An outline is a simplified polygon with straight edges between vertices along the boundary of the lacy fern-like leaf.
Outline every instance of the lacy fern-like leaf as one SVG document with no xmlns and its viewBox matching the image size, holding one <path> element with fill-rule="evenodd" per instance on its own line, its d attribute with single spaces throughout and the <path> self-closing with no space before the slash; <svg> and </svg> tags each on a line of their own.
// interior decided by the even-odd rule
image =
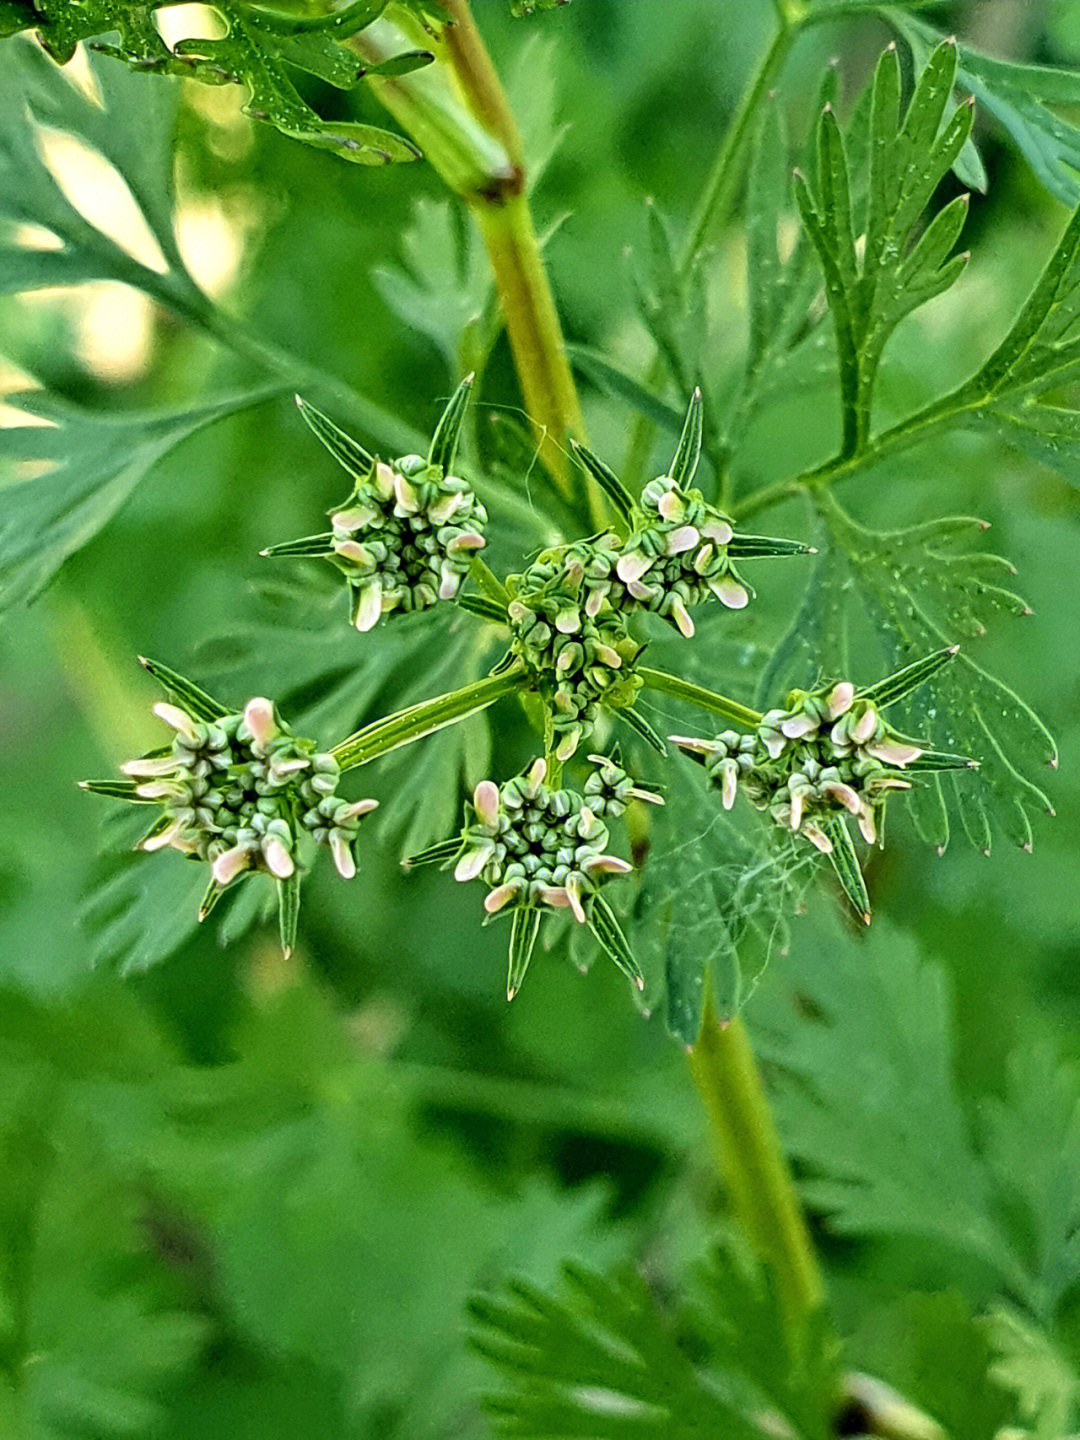
<svg viewBox="0 0 1080 1440">
<path fill-rule="evenodd" d="M 107 523 L 153 466 L 186 438 L 215 421 L 263 402 L 273 391 L 251 391 L 183 411 L 99 414 L 71 406 L 41 391 L 8 397 L 24 413 L 42 423 L 0 429 L 0 461 L 6 462 L 0 480 L 4 516 L 0 521 L 0 610 L 32 600 L 67 559 L 90 540 Z M 23 478 L 23 466 L 39 472 Z"/>
<path fill-rule="evenodd" d="M 827 962 L 793 959 L 794 991 L 785 999 L 774 985 L 758 994 L 756 1039 L 762 1052 L 777 1068 L 776 1104 L 789 1149 L 807 1169 L 804 1193 L 838 1231 L 854 1235 L 905 1234 L 927 1236 L 990 1267 L 1030 1316 L 1048 1325 L 1074 1291 L 1080 1187 L 1076 1157 L 1080 1136 L 1080 1089 L 1074 1072 L 1059 1068 L 1049 1057 L 1022 1053 L 1011 1063 L 1009 1092 L 1004 1102 L 983 1102 L 978 1111 L 989 1116 L 980 1134 L 954 1084 L 950 1018 L 942 976 L 937 967 L 922 963 L 897 934 L 876 926 L 859 947 L 837 946 Z"/>
<path fill-rule="evenodd" d="M 795 193 L 803 223 L 820 259 L 837 339 L 843 418 L 842 454 L 855 454 L 867 441 L 874 384 L 885 344 L 903 318 L 954 283 L 964 267 L 965 256 L 950 256 L 966 217 L 967 202 L 962 196 L 946 205 L 915 238 L 924 211 L 967 140 L 972 122 L 970 107 L 963 107 L 941 128 L 956 71 L 956 45 L 946 42 L 931 55 L 905 113 L 901 117 L 899 61 L 892 47 L 879 60 L 872 91 L 869 128 L 869 176 L 864 223 L 855 212 L 849 163 L 841 130 L 830 104 L 822 111 L 817 130 L 816 172 L 811 183 L 799 172 L 795 178 Z"/>
</svg>

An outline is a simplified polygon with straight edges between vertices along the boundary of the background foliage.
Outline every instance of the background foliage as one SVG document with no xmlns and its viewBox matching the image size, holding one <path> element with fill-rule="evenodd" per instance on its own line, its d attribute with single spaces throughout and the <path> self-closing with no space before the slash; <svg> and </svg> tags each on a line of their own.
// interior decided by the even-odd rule
<svg viewBox="0 0 1080 1440">
<path fill-rule="evenodd" d="M 769 1286 L 733 1242 L 701 1261 L 724 1224 L 680 1047 L 630 1004 L 616 971 L 537 956 L 522 996 L 505 1008 L 503 934 L 477 929 L 475 897 L 396 862 L 454 825 L 461 785 L 529 758 L 526 730 L 474 719 L 376 767 L 382 841 L 353 885 L 314 875 L 292 962 L 236 903 L 217 928 L 193 925 L 201 880 L 175 857 L 114 858 L 131 837 L 73 786 L 157 740 L 135 653 L 160 655 L 230 696 L 272 693 L 301 729 L 336 738 L 372 714 L 482 675 L 499 651 L 470 620 L 391 627 L 378 648 L 357 645 L 333 585 L 256 555 L 341 499 L 339 474 L 302 425 L 286 391 L 299 385 L 374 447 L 416 449 L 463 370 L 491 350 L 471 443 L 486 463 L 500 565 L 547 538 L 531 487 L 541 487 L 478 241 L 425 164 L 361 170 L 243 116 L 239 89 L 176 85 L 102 57 L 75 73 L 123 122 L 117 124 L 21 39 L 0 48 L 0 341 L 12 403 L 0 447 L 18 496 L 0 515 L 0 667 L 0 1434 L 20 1437 L 443 1437 L 487 1434 L 484 1351 L 512 1377 L 496 1405 L 514 1434 L 742 1434 L 749 1393 L 808 1435 L 828 1433 L 833 1341 L 781 1365 Z M 702 622 L 701 679 L 747 702 L 804 672 L 806 653 L 846 643 L 860 679 L 888 663 L 868 621 L 928 625 L 1022 695 L 1058 737 L 1062 766 L 1051 778 L 1012 699 L 988 681 L 975 715 L 1060 812 L 1051 826 L 1036 791 L 960 812 L 972 840 L 935 855 L 903 817 L 868 874 L 877 920 L 857 934 L 827 893 L 813 894 L 762 972 L 754 934 L 771 927 L 768 866 L 742 884 L 746 969 L 723 974 L 766 1061 L 777 1112 L 827 1266 L 845 1368 L 876 1371 L 970 1440 L 1012 1425 L 1052 1440 L 1080 1424 L 1080 1318 L 1076 1286 L 1080 1216 L 1080 915 L 1076 903 L 1078 699 L 1077 449 L 1068 370 L 1031 406 L 1017 365 L 971 420 L 846 482 L 839 510 L 787 500 L 768 515 L 773 533 L 830 537 L 793 634 L 791 561 L 756 566 L 757 605 Z M 585 0 L 526 18 L 486 0 L 475 9 L 515 103 L 539 180 L 533 197 L 597 452 L 621 462 L 641 404 L 659 425 L 658 456 L 689 382 L 702 381 L 715 425 L 706 452 L 717 470 L 737 442 L 734 501 L 824 459 L 838 444 L 833 345 L 809 246 L 765 255 L 754 227 L 725 230 L 688 282 L 673 276 L 665 236 L 682 237 L 721 132 L 773 27 L 772 4 Z M 877 425 L 895 423 L 977 372 L 1005 336 L 1077 203 L 1080 6 L 993 2 L 897 8 L 903 66 L 953 29 L 961 37 L 960 84 L 979 99 L 974 141 L 943 182 L 939 205 L 971 188 L 966 274 L 895 330 L 876 382 Z M 755 214 L 778 205 L 794 238 L 780 139 L 809 133 L 824 72 L 843 126 L 891 31 L 854 2 L 799 40 L 756 142 Z M 729 951 L 717 910 L 734 881 L 724 833 L 697 834 L 687 779 L 667 796 L 674 846 L 640 900 L 652 1004 L 673 949 Z M 946 514 L 986 520 L 1017 578 L 964 567 L 924 524 Z M 291 72 L 313 112 L 341 123 L 386 124 L 372 96 Z M 663 1395 L 684 1430 L 664 1429 L 620 1357 L 628 1345 L 677 1377 Z M 934 801 L 913 818 L 940 848 L 948 838 L 947 811 Z M 936 700 L 963 750 L 972 723 L 946 689 Z M 124 197 L 81 145 L 121 173 L 145 223 L 124 219 Z M 650 399 L 636 390 L 658 343 L 670 370 Z M 748 264 L 785 277 L 745 299 Z M 680 707 L 653 699 L 650 719 L 671 730 Z M 1046 343 L 1072 343 L 1071 313 Z M 589 1387 L 621 1398 L 607 1414 Z"/>
</svg>

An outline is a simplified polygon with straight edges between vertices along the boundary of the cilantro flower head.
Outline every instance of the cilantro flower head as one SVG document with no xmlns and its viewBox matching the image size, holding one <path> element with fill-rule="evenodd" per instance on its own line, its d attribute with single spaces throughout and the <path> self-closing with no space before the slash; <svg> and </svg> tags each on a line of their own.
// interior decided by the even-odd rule
<svg viewBox="0 0 1080 1440">
<path fill-rule="evenodd" d="M 361 632 L 371 631 L 383 616 L 396 612 L 420 611 L 457 597 L 475 554 L 484 547 L 487 512 L 467 482 L 450 472 L 473 378 L 469 375 L 459 386 L 437 426 L 428 457 L 410 454 L 388 463 L 374 457 L 307 402 L 297 397 L 301 412 L 311 429 L 354 479 L 354 488 L 345 502 L 331 513 L 331 532 L 269 547 L 261 553 L 272 556 L 316 556 L 330 560 L 345 576 L 349 589 L 351 623 Z"/>
<path fill-rule="evenodd" d="M 238 711 L 232 711 L 166 666 L 142 660 L 170 697 L 153 711 L 174 733 L 170 745 L 122 765 L 123 781 L 83 781 L 84 789 L 142 804 L 159 806 L 161 813 L 138 845 L 147 852 L 170 848 L 210 866 L 210 880 L 199 915 L 203 920 L 225 889 L 246 875 L 262 872 L 278 883 L 283 947 L 289 952 L 295 940 L 299 880 L 306 850 L 325 845 L 343 879 L 356 875 L 355 848 L 361 819 L 378 805 L 373 799 L 350 801 L 338 794 L 340 768 L 333 754 L 320 750 L 314 741 L 296 736 L 266 697 L 253 697 Z"/>
<path fill-rule="evenodd" d="M 867 844 L 883 843 L 885 805 L 891 792 L 910 790 L 920 772 L 973 768 L 977 761 L 932 750 L 926 743 L 900 735 L 884 718 L 882 711 L 922 684 L 958 652 L 950 646 L 864 690 L 847 680 L 831 681 L 808 691 L 792 690 L 785 706 L 764 713 L 751 734 L 727 731 L 711 739 L 672 735 L 672 743 L 703 764 L 713 784 L 720 790 L 723 808 L 731 810 L 740 791 L 780 829 L 805 840 L 829 857 L 848 898 L 861 917 L 869 923 L 870 905 L 846 821 L 851 816 Z"/>
</svg>

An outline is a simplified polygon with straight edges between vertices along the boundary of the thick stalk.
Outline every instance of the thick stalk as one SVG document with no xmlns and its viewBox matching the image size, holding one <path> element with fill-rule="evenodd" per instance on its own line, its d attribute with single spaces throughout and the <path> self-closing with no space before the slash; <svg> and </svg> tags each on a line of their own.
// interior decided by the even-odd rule
<svg viewBox="0 0 1080 1440">
<path fill-rule="evenodd" d="M 689 1052 L 690 1069 L 708 1118 L 717 1162 L 735 1214 L 752 1242 L 773 1270 L 779 1298 L 793 1332 L 824 1302 L 824 1285 L 803 1215 L 785 1162 L 746 1030 L 740 1020 L 718 1021 L 710 996 L 707 1002 L 701 1035 Z"/>
<path fill-rule="evenodd" d="M 682 247 L 678 269 L 679 279 L 685 279 L 698 252 L 709 236 L 727 217 L 742 175 L 742 162 L 760 106 L 777 81 L 798 32 L 798 25 L 782 8 L 779 13 L 781 22 L 726 132 L 707 179 Z M 634 491 L 641 485 L 655 433 L 655 423 L 646 417 L 638 416 L 622 474 Z M 663 359 L 656 355 L 646 379 L 646 387 L 653 390 L 663 377 Z"/>
<path fill-rule="evenodd" d="M 438 62 L 427 70 L 395 79 L 370 81 L 379 99 L 423 149 L 426 158 L 450 188 L 466 202 L 475 217 L 490 260 L 522 392 L 542 460 L 566 495 L 572 492 L 572 478 L 565 447 L 569 436 L 585 439 L 583 419 L 557 313 L 530 210 L 522 143 L 507 99 L 466 0 L 450 0 L 446 7 L 454 19 L 435 44 Z M 402 47 L 403 34 L 382 21 L 355 38 L 365 56 L 379 61 Z M 603 518 L 603 502 L 588 488 L 591 519 Z"/>
</svg>

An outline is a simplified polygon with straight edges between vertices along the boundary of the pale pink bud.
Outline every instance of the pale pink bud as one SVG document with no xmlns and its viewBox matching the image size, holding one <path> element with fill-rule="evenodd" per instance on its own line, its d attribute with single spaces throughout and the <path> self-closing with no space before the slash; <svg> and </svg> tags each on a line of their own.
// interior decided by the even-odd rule
<svg viewBox="0 0 1080 1440">
<path fill-rule="evenodd" d="M 520 882 L 514 881 L 501 885 L 489 892 L 484 901 L 484 909 L 489 914 L 496 913 L 517 897 L 521 888 Z"/>
<path fill-rule="evenodd" d="M 670 522 L 678 521 L 685 512 L 685 504 L 674 490 L 666 490 L 660 497 L 657 506 L 658 511 L 662 518 Z"/>
<path fill-rule="evenodd" d="M 701 537 L 699 532 L 695 527 L 687 525 L 679 528 L 672 532 L 667 538 L 665 548 L 668 555 L 675 555 L 697 547 Z"/>
<path fill-rule="evenodd" d="M 895 739 L 887 738 L 866 747 L 868 753 L 885 764 L 894 765 L 902 768 L 918 758 L 923 752 L 921 748 Z"/>
<path fill-rule="evenodd" d="M 533 797 L 544 782 L 547 774 L 547 763 L 545 758 L 539 757 L 528 770 L 528 781 Z"/>
<path fill-rule="evenodd" d="M 681 597 L 677 594 L 672 596 L 670 603 L 670 613 L 680 633 L 686 638 L 692 638 L 695 632 L 694 623 Z"/>
<path fill-rule="evenodd" d="M 569 908 L 571 902 L 566 889 L 562 887 L 540 886 L 536 888 L 540 899 L 546 904 L 553 908 Z"/>
<path fill-rule="evenodd" d="M 172 754 L 162 756 L 141 758 L 124 763 L 120 768 L 122 773 L 132 778 L 153 777 L 168 775 L 174 773 L 177 768 L 177 760 Z"/>
<path fill-rule="evenodd" d="M 362 799 L 352 803 L 339 812 L 336 818 L 338 823 L 349 823 L 359 819 L 378 808 L 379 802 L 373 799 Z"/>
<path fill-rule="evenodd" d="M 597 643 L 594 648 L 595 658 L 608 667 L 618 669 L 622 666 L 622 659 L 613 648 L 603 643 Z"/>
<path fill-rule="evenodd" d="M 591 618 L 595 618 L 601 610 L 604 599 L 604 593 L 595 588 L 589 595 L 585 607 L 587 615 Z"/>
<path fill-rule="evenodd" d="M 815 731 L 819 727 L 815 718 L 801 712 L 792 716 L 785 717 L 781 722 L 779 727 L 783 735 L 790 739 L 799 739 Z"/>
<path fill-rule="evenodd" d="M 735 609 L 741 609 L 746 607 L 749 601 L 748 591 L 731 576 L 725 576 L 717 580 L 708 582 L 715 596 L 728 608 Z"/>
<path fill-rule="evenodd" d="M 859 828 L 865 840 L 870 844 L 876 843 L 877 837 L 877 831 L 873 811 L 867 808 L 861 811 L 858 816 L 858 822 Z"/>
<path fill-rule="evenodd" d="M 855 744 L 860 745 L 866 744 L 875 734 L 878 724 L 878 716 L 876 710 L 870 705 L 854 722 L 850 728 L 850 735 Z"/>
<path fill-rule="evenodd" d="M 466 499 L 465 493 L 461 491 L 455 491 L 440 499 L 431 506 L 428 513 L 432 521 L 437 525 L 441 525 L 450 520 Z"/>
<path fill-rule="evenodd" d="M 802 791 L 796 791 L 791 794 L 788 822 L 792 831 L 798 831 L 802 822 L 805 802 Z"/>
<path fill-rule="evenodd" d="M 589 875 L 604 874 L 624 874 L 631 873 L 633 868 L 629 863 L 619 857 L 611 855 L 601 855 L 592 858 L 585 862 L 584 869 Z"/>
<path fill-rule="evenodd" d="M 617 562 L 616 571 L 620 579 L 627 585 L 639 580 L 652 567 L 653 559 L 639 551 L 622 555 Z"/>
<path fill-rule="evenodd" d="M 576 920 L 583 925 L 587 921 L 581 901 L 580 888 L 581 884 L 580 877 L 572 873 L 568 878 L 565 886 L 570 907 Z"/>
<path fill-rule="evenodd" d="M 272 875 L 279 879 L 287 879 L 295 872 L 295 865 L 292 857 L 282 841 L 277 836 L 271 836 L 263 842 L 262 850 L 266 865 Z"/>
<path fill-rule="evenodd" d="M 494 827 L 497 823 L 499 808 L 499 790 L 497 785 L 488 779 L 479 783 L 474 790 L 473 801 L 474 807 L 481 822 L 490 827 Z"/>
<path fill-rule="evenodd" d="M 707 543 L 701 547 L 694 559 L 693 565 L 695 570 L 699 575 L 704 573 L 711 564 L 716 554 L 715 544 Z"/>
<path fill-rule="evenodd" d="M 452 600 L 457 594 L 461 584 L 461 575 L 445 560 L 440 567 L 440 583 L 438 593 L 439 599 L 445 601 Z"/>
<path fill-rule="evenodd" d="M 486 546 L 486 539 L 476 531 L 464 531 L 452 539 L 447 546 L 447 550 L 450 555 L 455 555 L 463 551 L 474 550 L 480 550 Z"/>
<path fill-rule="evenodd" d="M 140 799 L 153 800 L 170 798 L 178 793 L 175 785 L 158 781 L 137 785 L 135 793 Z"/>
<path fill-rule="evenodd" d="M 392 481 L 393 491 L 396 502 L 396 509 L 408 514 L 416 513 L 419 509 L 419 500 L 416 490 L 401 473 L 394 471 Z"/>
<path fill-rule="evenodd" d="M 356 506 L 333 513 L 330 517 L 332 529 L 346 532 L 350 532 L 369 526 L 377 513 L 369 506 Z"/>
<path fill-rule="evenodd" d="M 174 845 L 180 838 L 182 826 L 178 823 L 174 823 L 165 830 L 147 838 L 141 842 L 141 848 L 146 852 L 151 853 Z"/>
<path fill-rule="evenodd" d="M 362 633 L 372 630 L 382 615 L 382 592 L 378 581 L 373 581 L 362 587 L 360 602 L 357 608 L 355 628 Z"/>
<path fill-rule="evenodd" d="M 829 718 L 835 720 L 848 711 L 853 703 L 855 691 L 854 686 L 849 682 L 840 682 L 831 690 L 826 698 L 826 705 Z"/>
<path fill-rule="evenodd" d="M 832 842 L 816 824 L 809 822 L 801 828 L 803 836 L 807 839 L 823 854 L 831 854 L 833 849 Z"/>
<path fill-rule="evenodd" d="M 826 794 L 837 801 L 854 816 L 862 814 L 864 807 L 861 799 L 852 787 L 843 782 L 830 782 L 825 784 L 823 788 Z"/>
<path fill-rule="evenodd" d="M 708 520 L 699 527 L 703 535 L 721 545 L 727 545 L 733 537 L 733 530 L 730 524 L 723 519 Z"/>
<path fill-rule="evenodd" d="M 360 566 L 366 566 L 370 561 L 370 554 L 360 543 L 352 539 L 340 541 L 334 541 L 333 546 L 334 552 L 337 556 Z"/>
<path fill-rule="evenodd" d="M 637 600 L 646 601 L 650 599 L 654 591 L 639 580 L 627 582 L 627 589 L 631 596 Z"/>
<path fill-rule="evenodd" d="M 477 877 L 485 867 L 492 855 L 491 847 L 486 846 L 466 852 L 458 861 L 454 872 L 455 880 L 462 882 L 467 882 Z"/>
<path fill-rule="evenodd" d="M 732 810 L 737 796 L 738 769 L 735 762 L 727 759 L 720 767 L 722 774 L 721 797 L 722 805 L 725 810 Z"/>
<path fill-rule="evenodd" d="M 265 746 L 278 734 L 278 727 L 275 720 L 273 703 L 265 697 L 254 697 L 245 704 L 243 715 L 244 722 L 256 744 Z"/>
</svg>

